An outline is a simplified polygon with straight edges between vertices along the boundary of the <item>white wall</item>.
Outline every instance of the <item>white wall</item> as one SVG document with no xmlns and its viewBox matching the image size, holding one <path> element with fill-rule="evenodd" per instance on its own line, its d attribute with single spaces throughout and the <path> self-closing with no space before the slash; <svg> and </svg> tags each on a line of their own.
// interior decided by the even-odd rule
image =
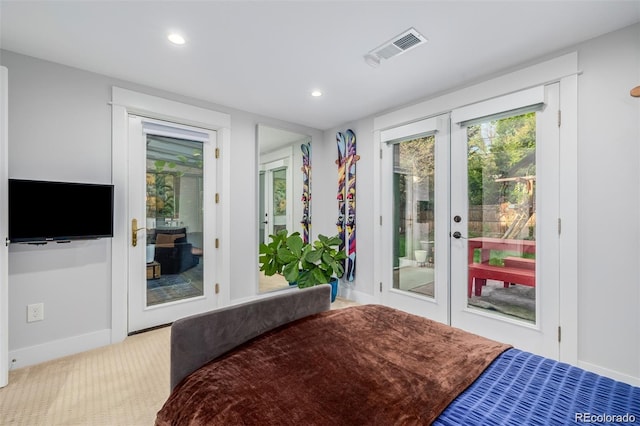
<svg viewBox="0 0 640 426">
<path fill-rule="evenodd" d="M 62 67 L 3 52 L 1 58 L 9 73 L 9 177 L 106 183 L 111 183 L 111 133 L 108 80 L 77 70 Z M 41 246 L 11 245 L 9 251 L 9 343 L 10 359 L 17 358 L 16 367 L 21 367 L 24 356 L 15 354 L 16 350 L 79 336 L 93 336 L 81 341 L 105 338 L 104 330 L 110 329 L 111 306 L 110 283 L 111 279 L 110 240 L 103 240 Z M 44 303 L 45 321 L 26 323 L 26 306 L 32 303 Z M 64 342 L 80 350 L 88 347 L 82 342 Z M 37 348 L 40 353 L 57 354 L 54 348 Z M 42 206 L 42 220 L 46 220 L 47 210 L 57 206 Z"/>
<path fill-rule="evenodd" d="M 565 50 L 578 52 L 579 69 L 582 73 L 578 81 L 578 247 L 578 365 L 640 386 L 640 282 L 639 273 L 640 243 L 640 148 L 640 100 L 629 95 L 630 89 L 640 84 L 640 23 Z M 315 188 L 316 204 L 319 196 L 329 200 L 335 199 L 335 131 L 353 127 L 358 137 L 358 153 L 363 157 L 358 164 L 358 266 L 356 282 L 350 297 L 360 301 L 377 300 L 377 284 L 370 275 L 375 259 L 371 239 L 377 221 L 368 213 L 373 211 L 373 180 L 381 178 L 373 174 L 372 161 L 377 161 L 377 151 L 373 144 L 373 124 L 371 119 L 363 119 L 325 132 L 323 148 L 328 152 L 315 154 L 315 179 L 323 186 Z M 335 220 L 335 202 L 323 206 L 322 226 L 328 229 Z M 558 56 L 562 51 L 548 57 Z M 409 106 L 396 111 L 413 108 Z"/>
<path fill-rule="evenodd" d="M 580 250 L 578 254 L 579 278 L 579 360 L 586 367 L 598 366 L 640 378 L 640 287 L 639 268 L 640 242 L 639 165 L 640 119 L 640 99 L 631 97 L 628 92 L 640 83 L 640 24 L 630 27 L 585 43 L 579 47 L 579 67 L 583 72 L 579 79 L 578 141 L 579 213 L 578 233 Z"/>
<path fill-rule="evenodd" d="M 257 244 L 256 175 L 257 161 L 255 127 L 260 123 L 312 136 L 312 144 L 322 140 L 322 131 L 157 90 L 6 51 L 1 51 L 0 63 L 9 69 L 9 177 L 111 183 L 111 86 L 117 86 L 231 114 L 231 152 L 221 154 L 229 156 L 232 191 L 227 201 L 231 206 L 231 250 L 230 299 L 240 299 L 255 295 L 257 278 Z M 9 253 L 9 343 L 10 359 L 16 358 L 15 368 L 110 343 L 111 311 L 111 243 L 109 239 L 57 245 L 51 244 L 44 246 L 11 245 Z M 44 303 L 45 321 L 26 323 L 26 306 L 31 303 Z M 47 215 L 43 208 L 43 221 Z"/>
<path fill-rule="evenodd" d="M 356 149 L 360 158 L 356 165 L 356 274 L 354 282 L 348 282 L 344 279 L 340 280 L 340 295 L 364 303 L 377 301 L 374 297 L 374 276 L 373 272 L 374 256 L 373 230 L 374 224 L 373 179 L 380 179 L 379 175 L 374 177 L 373 168 L 374 161 L 378 161 L 378 151 L 373 148 L 373 117 L 352 122 L 325 132 L 324 142 L 320 150 L 314 147 L 313 157 L 314 161 L 313 201 L 314 215 L 314 229 L 316 233 L 332 236 L 337 234 L 336 222 L 338 218 L 337 187 L 337 166 L 335 162 L 338 156 L 336 137 L 337 132 L 344 132 L 348 129 L 353 130 L 356 136 Z"/>
</svg>

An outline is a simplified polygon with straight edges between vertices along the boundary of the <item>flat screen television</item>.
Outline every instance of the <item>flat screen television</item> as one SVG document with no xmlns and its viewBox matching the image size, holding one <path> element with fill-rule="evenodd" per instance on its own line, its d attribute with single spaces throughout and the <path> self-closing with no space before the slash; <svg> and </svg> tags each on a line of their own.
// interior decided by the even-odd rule
<svg viewBox="0 0 640 426">
<path fill-rule="evenodd" d="M 113 237 L 113 185 L 14 179 L 9 179 L 8 190 L 8 199 L 9 239 L 11 243 L 40 243 L 52 241 L 61 242 L 65 241 Z"/>
</svg>

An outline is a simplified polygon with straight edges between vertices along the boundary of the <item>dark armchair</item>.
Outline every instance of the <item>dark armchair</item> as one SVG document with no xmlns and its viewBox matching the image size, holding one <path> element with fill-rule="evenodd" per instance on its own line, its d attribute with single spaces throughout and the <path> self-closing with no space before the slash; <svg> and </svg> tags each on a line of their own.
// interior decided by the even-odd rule
<svg viewBox="0 0 640 426">
<path fill-rule="evenodd" d="M 199 258 L 192 253 L 192 244 L 187 241 L 186 228 L 169 228 L 167 229 L 156 229 L 150 232 L 150 242 L 155 244 L 155 259 L 160 265 L 162 274 L 176 274 L 187 270 L 195 266 L 199 263 Z"/>
</svg>

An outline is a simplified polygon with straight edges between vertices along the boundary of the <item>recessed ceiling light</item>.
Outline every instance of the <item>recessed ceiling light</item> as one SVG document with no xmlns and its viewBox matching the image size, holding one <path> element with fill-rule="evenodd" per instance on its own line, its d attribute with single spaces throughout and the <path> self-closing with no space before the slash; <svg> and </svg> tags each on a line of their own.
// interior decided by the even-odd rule
<svg viewBox="0 0 640 426">
<path fill-rule="evenodd" d="M 185 44 L 185 40 L 184 37 L 177 33 L 172 33 L 168 35 L 168 40 L 177 45 L 181 45 Z"/>
<path fill-rule="evenodd" d="M 315 90 L 311 92 L 311 96 L 315 97 L 319 97 L 322 96 L 322 92 L 318 90 Z"/>
</svg>

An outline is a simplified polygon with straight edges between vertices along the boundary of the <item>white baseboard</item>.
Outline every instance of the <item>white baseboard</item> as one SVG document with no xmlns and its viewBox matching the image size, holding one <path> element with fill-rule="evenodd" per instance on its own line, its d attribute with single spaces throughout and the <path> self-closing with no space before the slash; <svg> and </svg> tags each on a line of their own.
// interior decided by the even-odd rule
<svg viewBox="0 0 640 426">
<path fill-rule="evenodd" d="M 10 369 L 20 368 L 41 363 L 47 361 L 101 347 L 111 343 L 111 329 L 105 329 L 94 332 L 53 341 L 29 347 L 19 349 L 9 352 L 9 361 Z"/>
<path fill-rule="evenodd" d="M 604 376 L 629 384 L 633 386 L 640 386 L 640 378 L 629 375 L 605 368 L 597 365 L 582 361 L 578 361 L 578 366 L 583 369 Z"/>
<path fill-rule="evenodd" d="M 338 295 L 346 299 L 362 304 L 375 304 L 380 302 L 375 297 L 369 294 L 354 290 L 353 288 L 339 284 L 339 290 Z"/>
</svg>

